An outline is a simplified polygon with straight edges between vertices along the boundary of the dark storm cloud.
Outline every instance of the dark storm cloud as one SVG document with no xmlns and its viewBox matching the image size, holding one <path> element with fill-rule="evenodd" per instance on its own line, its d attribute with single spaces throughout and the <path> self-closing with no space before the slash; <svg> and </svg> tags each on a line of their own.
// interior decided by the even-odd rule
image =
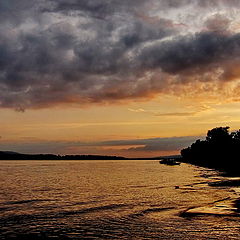
<svg viewBox="0 0 240 240">
<path fill-rule="evenodd" d="M 207 12 L 209 7 L 206 1 L 186 0 L 182 1 L 166 0 L 158 1 L 134 0 L 130 1 L 101 0 L 41 0 L 36 2 L 28 0 L 9 0 L 0 2 L 0 73 L 0 106 L 18 109 L 46 107 L 59 104 L 80 104 L 97 103 L 151 96 L 158 93 L 164 92 L 173 85 L 182 85 L 190 79 L 198 82 L 203 73 L 212 73 L 213 69 L 219 69 L 218 80 L 228 80 L 233 64 L 225 66 L 225 62 L 230 60 L 238 63 L 240 40 L 239 34 L 233 33 L 228 29 L 232 21 L 225 13 Z M 201 8 L 205 17 L 199 17 L 202 27 L 197 26 L 190 27 L 187 20 L 181 23 L 174 11 L 182 11 L 187 17 L 189 13 L 186 7 Z M 215 4 L 216 8 L 223 10 L 228 7 L 234 7 L 239 2 L 222 0 Z M 209 77 L 202 80 L 209 81 L 213 78 Z M 235 74 L 231 79 L 236 78 L 239 74 Z"/>
<path fill-rule="evenodd" d="M 76 0 L 68 0 L 70 1 L 62 0 L 51 0 L 55 8 L 53 9 L 56 11 L 61 11 L 65 12 L 72 11 L 80 11 L 89 13 L 93 15 L 94 16 L 105 17 L 103 16 L 111 15 L 117 12 L 126 11 L 131 11 L 129 10 L 135 9 L 140 6 L 147 2 L 144 0 L 131 0 L 133 1 L 124 0 L 120 1 L 116 0 L 80 0 L 82 1 Z"/>
<path fill-rule="evenodd" d="M 222 5 L 227 6 L 238 7 L 240 4 L 240 2 L 237 0 L 199 0 L 197 1 L 196 1 L 200 7 L 208 8 L 211 7 L 217 8 L 215 7 L 220 6 Z"/>
<path fill-rule="evenodd" d="M 232 36 L 227 36 L 212 32 L 207 33 L 203 33 L 197 34 L 193 36 L 185 37 L 163 43 L 157 44 L 142 52 L 141 61 L 144 67 L 152 68 L 156 68 L 160 67 L 164 71 L 169 73 L 176 74 L 186 69 L 201 68 L 202 64 L 204 66 L 211 63 L 217 63 L 219 66 L 222 61 L 238 56 L 240 48 L 240 34 L 236 34 Z"/>
</svg>

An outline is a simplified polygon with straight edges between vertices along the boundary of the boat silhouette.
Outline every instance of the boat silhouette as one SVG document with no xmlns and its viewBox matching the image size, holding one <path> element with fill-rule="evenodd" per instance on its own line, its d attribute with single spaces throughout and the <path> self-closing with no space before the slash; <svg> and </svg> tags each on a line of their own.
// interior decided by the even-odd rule
<svg viewBox="0 0 240 240">
<path fill-rule="evenodd" d="M 169 159 L 163 159 L 159 161 L 160 164 L 164 164 L 173 166 L 174 165 L 180 165 L 181 163 L 176 161 L 176 160 L 171 158 Z"/>
</svg>

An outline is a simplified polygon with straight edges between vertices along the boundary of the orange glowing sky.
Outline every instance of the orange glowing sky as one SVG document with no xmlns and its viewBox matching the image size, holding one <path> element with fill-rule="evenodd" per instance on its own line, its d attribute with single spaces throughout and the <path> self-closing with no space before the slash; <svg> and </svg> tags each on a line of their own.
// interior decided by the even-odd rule
<svg viewBox="0 0 240 240">
<path fill-rule="evenodd" d="M 207 130 L 219 126 L 230 126 L 232 130 L 239 128 L 240 124 L 240 66 L 240 2 L 235 0 L 220 0 L 216 1 L 198 0 L 181 1 L 169 0 L 141 0 L 123 1 L 73 0 L 44 0 L 38 3 L 27 0 L 0 3 L 0 29 L 3 34 L 0 37 L 0 150 L 9 150 L 27 153 L 96 154 L 119 155 L 137 157 L 175 154 L 195 140 L 204 136 Z"/>
<path fill-rule="evenodd" d="M 138 102 L 120 105 L 92 106 L 81 109 L 72 107 L 35 110 L 28 110 L 23 113 L 10 110 L 1 110 L 1 145 L 3 149 L 12 150 L 30 153 L 40 152 L 45 153 L 50 152 L 64 154 L 114 154 L 133 157 L 138 156 L 153 156 L 173 154 L 179 153 L 181 148 L 191 143 L 193 140 L 205 135 L 206 130 L 218 126 L 223 126 L 230 125 L 233 129 L 237 129 L 240 123 L 239 103 L 210 103 L 207 105 L 203 105 L 174 97 L 167 97 L 163 99 L 157 99 L 147 102 Z M 143 149 L 149 139 L 155 139 L 151 144 L 156 144 L 157 148 L 151 149 Z M 170 138 L 165 144 L 173 144 L 170 148 L 166 147 L 166 151 L 162 145 L 163 138 Z M 183 143 L 175 137 L 185 137 L 186 139 Z"/>
</svg>

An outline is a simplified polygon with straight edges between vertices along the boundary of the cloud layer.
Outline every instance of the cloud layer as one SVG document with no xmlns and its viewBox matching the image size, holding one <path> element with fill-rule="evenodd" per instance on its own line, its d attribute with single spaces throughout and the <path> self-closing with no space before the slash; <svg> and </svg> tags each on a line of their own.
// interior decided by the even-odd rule
<svg viewBox="0 0 240 240">
<path fill-rule="evenodd" d="M 179 93 L 176 89 L 185 85 L 211 82 L 217 85 L 225 83 L 234 82 L 233 94 L 238 95 L 238 78 L 240 74 L 239 68 L 240 37 L 239 0 L 220 0 L 216 1 L 194 0 L 133 0 L 129 1 L 105 0 L 40 0 L 36 2 L 28 0 L 9 0 L 0 2 L 0 78 L 0 107 L 18 109 L 48 107 L 59 104 L 76 104 L 80 106 L 84 104 L 110 102 L 140 98 L 148 98 L 163 93 Z"/>
<path fill-rule="evenodd" d="M 16 151 L 22 153 L 37 153 L 76 154 L 91 154 L 114 155 L 118 154 L 124 156 L 134 156 L 138 157 L 145 156 L 157 156 L 158 154 L 171 153 L 171 152 L 178 153 L 182 149 L 188 146 L 197 139 L 202 138 L 197 136 L 187 136 L 183 137 L 156 138 L 142 139 L 120 140 L 105 141 L 99 142 L 71 142 L 63 141 L 49 142 L 37 140 L 29 142 L 8 142 L 0 141 L 0 148 L 4 150 L 9 150 Z"/>
</svg>

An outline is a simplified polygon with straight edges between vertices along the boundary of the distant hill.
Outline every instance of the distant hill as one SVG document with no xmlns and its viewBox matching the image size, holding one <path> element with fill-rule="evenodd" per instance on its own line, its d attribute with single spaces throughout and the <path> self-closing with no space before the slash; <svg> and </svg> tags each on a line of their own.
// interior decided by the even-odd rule
<svg viewBox="0 0 240 240">
<path fill-rule="evenodd" d="M 0 151 L 0 154 L 21 154 L 16 152 L 10 151 Z"/>
<path fill-rule="evenodd" d="M 123 160 L 127 158 L 116 156 L 110 156 L 92 155 L 64 155 L 44 154 L 23 154 L 15 152 L 9 151 L 0 151 L 0 160 Z"/>
<path fill-rule="evenodd" d="M 65 155 L 45 154 L 24 154 L 16 152 L 10 151 L 0 151 L 0 160 L 153 160 L 168 159 L 172 159 L 172 158 L 176 159 L 181 158 L 181 155 L 162 156 L 158 157 L 150 157 L 134 158 L 130 158 L 118 156 L 95 155 Z"/>
</svg>

